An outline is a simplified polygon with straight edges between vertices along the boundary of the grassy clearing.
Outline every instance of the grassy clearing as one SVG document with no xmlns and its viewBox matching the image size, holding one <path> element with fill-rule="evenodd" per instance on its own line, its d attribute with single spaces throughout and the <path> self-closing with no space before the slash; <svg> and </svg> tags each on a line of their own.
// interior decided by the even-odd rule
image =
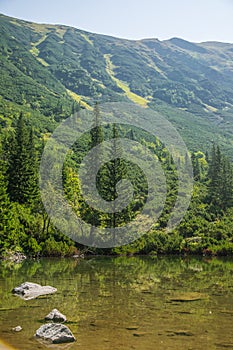
<svg viewBox="0 0 233 350">
<path fill-rule="evenodd" d="M 37 32 L 38 33 L 45 34 L 47 31 L 47 27 L 45 25 L 36 23 L 26 23 L 25 25 L 30 28 Z"/>
<path fill-rule="evenodd" d="M 66 27 L 56 27 L 56 34 L 63 39 L 64 34 L 66 33 L 67 29 Z"/>
<path fill-rule="evenodd" d="M 16 21 L 18 20 L 11 20 L 10 23 L 11 23 L 20 27 L 21 27 L 21 24 Z"/>
<path fill-rule="evenodd" d="M 45 39 L 46 41 L 47 35 L 43 35 L 40 40 L 35 43 L 31 43 L 32 47 L 32 50 L 31 48 L 30 53 L 32 53 L 32 55 L 36 57 L 36 58 L 42 65 L 46 67 L 50 65 L 43 59 L 38 57 L 40 52 L 38 48 L 37 49 L 38 44 L 39 46 Z"/>
<path fill-rule="evenodd" d="M 93 46 L 93 43 L 90 39 L 86 34 L 81 34 L 81 35 L 89 44 Z"/>
<path fill-rule="evenodd" d="M 33 55 L 33 56 L 37 57 L 39 54 L 39 49 L 36 47 L 34 45 L 30 51 Z"/>
<path fill-rule="evenodd" d="M 111 55 L 107 54 L 104 55 L 106 62 L 106 70 L 107 72 L 110 76 L 116 83 L 118 87 L 122 89 L 125 93 L 125 94 L 130 100 L 139 105 L 145 107 L 147 107 L 148 101 L 144 98 L 130 91 L 130 90 L 129 86 L 120 80 L 116 78 L 114 74 L 114 70 L 115 66 L 112 63 L 110 57 L 111 59 Z"/>
<path fill-rule="evenodd" d="M 40 45 L 42 42 L 46 40 L 47 36 L 47 34 L 46 34 L 42 36 L 39 41 L 38 41 L 34 43 L 32 43 L 32 46 L 36 47 Z"/>
<path fill-rule="evenodd" d="M 49 65 L 44 59 L 37 57 L 37 59 L 43 66 L 48 67 Z"/>
<path fill-rule="evenodd" d="M 206 109 L 211 112 L 217 112 L 218 110 L 218 109 L 212 106 L 205 104 Z"/>
<path fill-rule="evenodd" d="M 79 95 L 75 93 L 68 89 L 67 88 L 67 92 L 73 99 L 74 100 L 79 103 L 80 103 L 81 106 L 89 110 L 92 110 L 92 107 L 88 105 L 85 101 L 82 101 L 82 97 Z"/>
</svg>

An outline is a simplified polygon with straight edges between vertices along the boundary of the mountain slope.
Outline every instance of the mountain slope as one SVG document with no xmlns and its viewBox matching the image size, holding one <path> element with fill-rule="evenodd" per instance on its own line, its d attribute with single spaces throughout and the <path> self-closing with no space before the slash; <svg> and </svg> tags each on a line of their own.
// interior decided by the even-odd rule
<svg viewBox="0 0 233 350">
<path fill-rule="evenodd" d="M 177 128 L 191 149 L 199 148 L 206 149 L 214 139 L 224 147 L 227 152 L 233 156 L 233 132 L 230 127 L 233 119 L 233 44 L 217 43 L 213 42 L 196 44 L 177 38 L 165 41 L 150 39 L 135 41 L 120 39 L 91 33 L 61 25 L 45 25 L 28 22 L 0 15 L 0 52 L 1 78 L 0 121 L 3 126 L 9 124 L 13 114 L 17 115 L 20 110 L 25 110 L 38 125 L 38 118 L 44 121 L 41 130 L 53 128 L 57 122 L 71 114 L 78 104 L 86 108 L 93 105 L 94 101 L 129 101 L 158 110 L 167 116 Z"/>
</svg>

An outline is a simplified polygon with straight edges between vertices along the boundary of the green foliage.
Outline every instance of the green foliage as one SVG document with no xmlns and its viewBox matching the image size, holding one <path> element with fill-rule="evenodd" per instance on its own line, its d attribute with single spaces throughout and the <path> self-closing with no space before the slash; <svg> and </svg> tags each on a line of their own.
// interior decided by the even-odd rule
<svg viewBox="0 0 233 350">
<path fill-rule="evenodd" d="M 13 202 L 17 202 L 22 204 L 29 203 L 33 205 L 38 198 L 38 176 L 37 155 L 35 149 L 33 133 L 31 128 L 27 127 L 24 118 L 22 114 L 21 114 L 17 122 L 15 134 L 5 147 L 8 147 L 9 160 L 8 175 L 8 189 L 10 197 Z"/>
<path fill-rule="evenodd" d="M 233 234 L 232 218 L 233 214 L 232 189 L 232 167 L 230 161 L 223 155 L 218 146 L 213 148 L 211 156 L 206 156 L 200 151 L 192 153 L 192 159 L 194 166 L 195 184 L 191 204 L 183 220 L 174 232 L 168 234 L 164 230 L 177 196 L 177 180 L 176 167 L 166 148 L 158 139 L 147 138 L 140 129 L 129 130 L 123 126 L 119 125 L 99 127 L 100 117 L 97 105 L 93 113 L 94 121 L 93 128 L 89 135 L 84 135 L 82 142 L 89 140 L 89 147 L 93 147 L 106 139 L 112 139 L 115 144 L 111 161 L 101 168 L 97 177 L 97 186 L 102 197 L 110 202 L 117 198 L 116 186 L 122 178 L 128 178 L 134 188 L 134 197 L 132 203 L 120 213 L 106 214 L 93 209 L 86 204 L 82 197 L 81 186 L 77 172 L 79 162 L 88 150 L 81 147 L 74 146 L 74 150 L 68 154 L 63 171 L 64 189 L 68 200 L 78 215 L 95 226 L 108 227 L 116 227 L 124 224 L 137 216 L 143 206 L 147 193 L 147 184 L 140 169 L 134 165 L 121 159 L 122 150 L 118 140 L 121 134 L 142 143 L 151 150 L 161 163 L 167 179 L 167 198 L 163 212 L 156 225 L 149 233 L 127 246 L 105 250 L 94 249 L 96 253 L 127 254 L 176 254 L 185 253 L 212 255 L 219 254 L 232 254 Z M 44 255 L 55 256 L 66 256 L 74 253 L 76 249 L 73 242 L 54 228 L 49 218 L 42 208 L 38 195 L 38 185 L 35 171 L 38 161 L 38 154 L 35 150 L 32 131 L 22 114 L 16 124 L 15 130 L 11 130 L 5 136 L 0 159 L 0 199 L 1 203 L 0 242 L 0 252 L 12 251 L 19 249 L 29 255 L 36 256 Z M 90 239 L 94 232 L 90 231 Z"/>
<path fill-rule="evenodd" d="M 191 150 L 195 151 L 198 144 L 202 145 L 202 151 L 209 147 L 215 133 L 218 142 L 232 156 L 232 128 L 228 128 L 232 120 L 232 109 L 233 105 L 231 63 L 233 58 L 231 45 L 212 43 L 193 44 L 176 38 L 162 43 L 156 39 L 144 40 L 139 43 L 85 32 L 77 29 L 60 26 L 37 25 L 0 15 L 1 36 L 0 40 L 1 94 L 4 102 L 0 104 L 0 123 L 11 125 L 12 121 L 21 111 L 30 113 L 34 127 L 39 127 L 44 132 L 53 129 L 55 125 L 82 106 L 93 105 L 96 100 L 103 102 L 133 100 L 136 104 L 147 105 L 168 117 L 175 125 L 181 133 Z M 8 113 L 13 107 L 17 114 Z M 221 128 L 217 127 L 221 122 Z"/>
<path fill-rule="evenodd" d="M 0 252 L 20 249 L 32 256 L 46 255 L 63 256 L 74 253 L 74 243 L 54 228 L 40 201 L 38 187 L 38 165 L 44 143 L 58 123 L 84 106 L 93 105 L 96 100 L 103 102 L 132 100 L 136 103 L 151 107 L 159 112 L 175 125 L 190 149 L 195 183 L 193 197 L 184 219 L 173 233 L 168 234 L 164 231 L 177 197 L 178 182 L 177 171 L 172 158 L 162 142 L 141 130 L 120 125 L 99 127 L 100 115 L 98 104 L 94 104 L 94 118 L 92 131 L 83 135 L 74 145 L 66 160 L 63 171 L 64 191 L 75 212 L 88 222 L 101 227 L 115 227 L 136 218 L 147 198 L 147 185 L 143 170 L 129 162 L 121 159 L 121 147 L 117 140 L 121 136 L 140 142 L 151 151 L 154 158 L 159 160 L 166 175 L 167 187 L 167 197 L 161 217 L 149 233 L 130 245 L 102 252 L 122 254 L 165 253 L 232 254 L 233 235 L 232 218 L 233 199 L 232 136 L 232 115 L 233 105 L 231 64 L 233 49 L 232 45 L 212 43 L 192 44 L 176 38 L 169 41 L 143 40 L 139 43 L 93 34 L 67 27 L 38 25 L 0 15 L 1 36 L 0 41 L 1 86 L 0 107 Z M 101 168 L 97 175 L 97 187 L 102 197 L 110 203 L 118 196 L 117 185 L 121 179 L 128 179 L 134 187 L 133 201 L 119 214 L 110 215 L 91 208 L 85 203 L 81 193 L 81 186 L 77 171 L 85 154 L 104 140 L 114 139 L 116 157 Z M 203 153 L 213 142 L 213 134 L 215 143 L 209 155 Z M 92 162 L 97 165 L 102 156 L 101 152 Z M 127 194 L 126 186 L 122 191 Z"/>
<path fill-rule="evenodd" d="M 75 248 L 71 246 L 66 242 L 61 241 L 57 241 L 53 238 L 55 237 L 49 237 L 44 243 L 42 246 L 43 246 L 43 255 L 48 256 L 60 257 L 63 256 L 69 256 L 75 253 Z"/>
<path fill-rule="evenodd" d="M 49 253 L 59 255 L 68 255 L 74 252 L 74 244 L 68 238 L 57 232 L 51 224 L 49 219 L 44 211 L 39 197 L 38 178 L 38 153 L 35 148 L 33 131 L 26 121 L 22 113 L 17 122 L 15 129 L 10 131 L 4 135 L 3 147 L 0 142 L 0 254 L 3 255 L 8 252 L 12 252 L 20 250 L 31 256 L 37 256 Z M 45 243 L 50 237 L 54 238 L 54 246 L 52 251 L 51 244 L 45 249 Z"/>
<path fill-rule="evenodd" d="M 232 165 L 228 159 L 222 155 L 219 146 L 213 145 L 208 175 L 209 179 L 209 185 L 208 183 L 209 191 L 209 195 L 208 200 L 212 207 L 215 212 L 225 211 L 225 210 L 233 205 L 233 169 Z"/>
</svg>

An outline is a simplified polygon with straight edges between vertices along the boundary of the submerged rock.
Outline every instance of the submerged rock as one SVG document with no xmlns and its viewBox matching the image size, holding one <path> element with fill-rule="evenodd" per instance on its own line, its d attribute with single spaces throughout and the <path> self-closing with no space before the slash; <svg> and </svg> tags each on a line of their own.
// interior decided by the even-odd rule
<svg viewBox="0 0 233 350">
<path fill-rule="evenodd" d="M 74 336 L 68 327 L 62 324 L 54 323 L 49 323 L 41 326 L 36 332 L 35 336 L 41 338 L 54 344 L 64 343 L 73 342 L 76 340 Z"/>
<path fill-rule="evenodd" d="M 17 332 L 18 332 L 22 331 L 22 327 L 20 326 L 16 326 L 18 327 L 12 328 L 12 331 Z"/>
<path fill-rule="evenodd" d="M 133 336 L 137 337 L 141 337 L 146 335 L 149 333 L 145 332 L 137 332 L 133 333 Z"/>
<path fill-rule="evenodd" d="M 223 342 L 221 343 L 215 343 L 216 346 L 222 348 L 227 348 L 232 349 L 233 347 L 233 343 L 229 343 Z"/>
<path fill-rule="evenodd" d="M 42 286 L 38 284 L 29 282 L 24 282 L 26 283 L 23 283 L 19 286 L 14 288 L 12 291 L 12 293 L 17 295 L 21 297 L 22 299 L 27 300 L 33 299 L 39 296 L 43 295 L 52 294 L 56 292 L 57 290 L 56 288 L 49 286 Z"/>
<path fill-rule="evenodd" d="M 45 318 L 45 320 L 48 320 L 56 322 L 66 322 L 66 316 L 64 315 L 56 309 L 53 309 Z"/>
<path fill-rule="evenodd" d="M 140 327 L 138 326 L 127 326 L 126 329 L 129 330 L 136 330 Z"/>
<path fill-rule="evenodd" d="M 193 336 L 195 335 L 191 332 L 186 330 L 179 330 L 172 332 L 175 334 L 173 335 L 182 336 Z"/>
<path fill-rule="evenodd" d="M 195 292 L 191 292 L 189 293 L 185 293 L 179 294 L 175 296 L 169 298 L 170 301 L 175 302 L 189 302 L 201 300 L 206 299 L 206 295 L 204 295 L 200 293 Z"/>
</svg>

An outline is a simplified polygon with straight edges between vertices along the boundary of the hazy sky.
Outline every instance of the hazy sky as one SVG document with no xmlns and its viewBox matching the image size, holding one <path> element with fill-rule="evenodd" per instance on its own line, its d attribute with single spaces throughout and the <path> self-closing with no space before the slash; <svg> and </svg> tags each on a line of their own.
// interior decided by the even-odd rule
<svg viewBox="0 0 233 350">
<path fill-rule="evenodd" d="M 0 12 L 7 15 L 37 22 L 45 23 L 70 25 L 88 31 L 132 39 L 152 38 L 167 39 L 173 37 L 179 37 L 191 41 L 198 42 L 211 40 L 229 42 L 233 43 L 233 0 L 0 0 Z"/>
</svg>

